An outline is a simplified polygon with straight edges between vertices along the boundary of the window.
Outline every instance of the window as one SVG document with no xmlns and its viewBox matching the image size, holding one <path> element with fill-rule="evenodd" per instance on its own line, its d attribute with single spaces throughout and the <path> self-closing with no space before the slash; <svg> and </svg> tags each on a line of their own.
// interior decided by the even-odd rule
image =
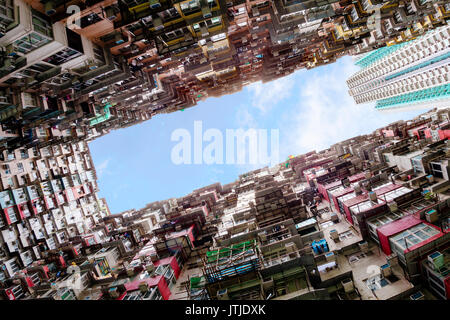
<svg viewBox="0 0 450 320">
<path fill-rule="evenodd" d="M 180 38 L 181 37 L 184 35 L 183 29 L 179 29 L 169 32 L 168 31 L 165 35 L 165 37 L 168 41 Z"/>
<path fill-rule="evenodd" d="M 137 291 L 131 293 L 127 293 L 125 297 L 123 298 L 124 302 L 126 300 L 142 300 L 141 294 Z"/>
<path fill-rule="evenodd" d="M 192 0 L 194 1 L 190 1 L 187 3 L 182 3 L 180 6 L 183 13 L 183 14 L 188 15 L 196 12 L 200 10 L 200 1 L 198 0 Z"/>
<path fill-rule="evenodd" d="M 24 54 L 26 54 L 32 51 L 41 47 L 51 41 L 47 38 L 35 32 L 33 32 L 28 35 L 23 37 L 20 39 L 15 41 L 13 45 L 14 45 L 15 50 Z"/>
<path fill-rule="evenodd" d="M 12 276 L 17 272 L 21 269 L 20 268 L 16 262 L 15 261 L 11 261 L 9 265 L 10 267 L 11 272 L 11 276 Z"/>
<path fill-rule="evenodd" d="M 124 3 L 130 8 L 137 6 L 145 2 L 147 2 L 147 0 L 123 0 Z"/>
<path fill-rule="evenodd" d="M 418 231 L 413 234 L 423 240 L 426 240 L 428 237 L 425 233 L 419 230 L 420 231 Z"/>
<path fill-rule="evenodd" d="M 420 242 L 421 240 L 421 239 L 414 235 L 408 235 L 406 238 L 408 241 L 415 245 L 416 244 Z"/>
<path fill-rule="evenodd" d="M 410 247 L 411 247 L 428 239 L 435 235 L 439 234 L 439 231 L 434 228 L 427 225 L 423 223 L 420 224 L 402 232 L 402 233 L 393 236 L 390 240 L 391 245 L 393 245 L 392 249 L 398 253 L 403 253 L 403 251 Z"/>
<path fill-rule="evenodd" d="M 26 159 L 30 156 L 28 156 L 28 152 L 26 150 L 22 149 L 20 151 L 21 157 L 22 159 Z"/>
<path fill-rule="evenodd" d="M 85 28 L 100 21 L 102 21 L 102 17 L 101 19 L 96 13 L 91 13 L 91 14 L 84 16 L 80 19 L 80 26 L 81 28 Z"/>
<path fill-rule="evenodd" d="M 32 22 L 34 30 L 45 37 L 52 38 L 53 34 L 52 31 L 52 27 L 51 23 L 47 20 L 45 16 L 41 15 L 38 11 L 32 10 Z"/>
<path fill-rule="evenodd" d="M 215 35 L 211 37 L 211 40 L 214 42 L 222 40 L 226 38 L 226 34 L 224 33 L 220 33 L 222 34 Z"/>
<path fill-rule="evenodd" d="M 431 171 L 434 176 L 438 178 L 443 178 L 443 172 L 442 167 L 440 163 L 432 162 L 430 164 L 431 168 Z"/>
<path fill-rule="evenodd" d="M 353 7 L 351 12 L 351 16 L 353 21 L 357 21 L 359 18 L 359 16 L 356 9 L 354 8 L 356 7 Z"/>
<path fill-rule="evenodd" d="M 422 157 L 420 156 L 413 158 L 411 161 L 415 172 L 418 173 L 422 173 L 424 172 L 423 167 L 421 161 Z"/>
<path fill-rule="evenodd" d="M 164 11 L 157 13 L 159 17 L 163 19 L 165 21 L 173 19 L 180 18 L 180 16 L 178 12 L 175 8 L 171 8 Z"/>
<path fill-rule="evenodd" d="M 144 294 L 143 294 L 142 298 L 145 300 L 161 300 L 162 298 L 162 297 L 158 288 L 159 287 L 155 287 L 151 289 Z"/>
<path fill-rule="evenodd" d="M 71 60 L 81 55 L 81 53 L 75 50 L 70 48 L 65 48 L 67 49 L 62 50 L 55 54 L 43 60 L 46 62 L 55 65 L 59 65 Z"/>
<path fill-rule="evenodd" d="M 13 0 L 0 0 L 0 32 L 4 32 L 7 31 L 8 27 L 14 22 L 14 7 Z"/>
<path fill-rule="evenodd" d="M 218 17 L 214 17 L 210 19 L 206 20 L 206 22 L 208 26 L 208 27 L 212 27 L 218 25 L 222 24 L 221 23 L 221 18 L 220 16 Z"/>
</svg>

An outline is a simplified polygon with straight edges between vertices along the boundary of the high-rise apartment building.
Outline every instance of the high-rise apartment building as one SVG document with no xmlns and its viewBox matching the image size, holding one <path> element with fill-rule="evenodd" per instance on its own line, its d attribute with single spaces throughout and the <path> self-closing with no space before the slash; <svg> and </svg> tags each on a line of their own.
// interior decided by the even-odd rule
<svg viewBox="0 0 450 320">
<path fill-rule="evenodd" d="M 271 168 L 266 167 L 240 175 L 237 180 L 226 185 L 217 183 L 198 189 L 183 197 L 149 203 L 143 208 L 110 215 L 105 201 L 96 196 L 95 173 L 85 141 L 51 144 L 2 154 L 0 205 L 1 209 L 0 232 L 0 297 L 4 299 L 104 300 L 243 299 L 301 299 L 375 300 L 380 299 L 449 299 L 449 193 L 449 109 L 435 109 L 408 121 L 399 121 L 368 134 L 343 141 L 319 152 L 314 151 L 294 157 Z"/>
<path fill-rule="evenodd" d="M 450 15 L 448 3 L 417 0 L 383 2 L 379 1 L 311 1 L 307 2 L 285 1 L 250 1 L 204 0 L 167 2 L 155 0 L 88 1 L 22 0 L 0 0 L 0 117 L 2 124 L 2 147 L 11 148 L 35 142 L 43 137 L 33 133 L 40 128 L 47 132 L 46 140 L 59 139 L 50 132 L 54 128 L 68 135 L 75 127 L 92 139 L 115 129 L 148 120 L 157 113 L 167 113 L 185 109 L 210 96 L 217 96 L 241 90 L 243 86 L 256 81 L 268 81 L 282 77 L 302 68 L 311 68 L 332 62 L 346 54 L 354 55 L 413 39 L 427 31 L 446 24 Z"/>
<path fill-rule="evenodd" d="M 376 101 L 376 109 L 381 110 L 400 108 L 422 108 L 431 106 L 438 107 L 447 107 L 450 100 L 450 25 L 445 25 L 429 32 L 412 41 L 396 45 L 384 47 L 367 54 L 360 58 L 355 63 L 363 68 L 347 80 L 350 95 L 354 97 L 356 103 L 364 103 Z"/>
<path fill-rule="evenodd" d="M 0 253 L 2 264 L 0 275 L 2 281 L 13 278 L 24 270 L 35 266 L 36 260 L 57 258 L 63 267 L 66 259 L 79 255 L 81 247 L 86 243 L 93 244 L 100 243 L 106 236 L 106 230 L 102 230 L 101 221 L 110 214 L 104 199 L 98 198 L 96 176 L 86 141 L 54 144 L 43 147 L 22 148 L 9 152 L 5 150 L 1 155 L 0 220 Z M 11 294 L 16 298 L 21 298 L 24 293 L 20 290 Z M 15 286 L 4 289 L 14 291 Z M 30 286 L 34 285 L 32 280 Z"/>
<path fill-rule="evenodd" d="M 182 1 L 136 0 L 73 0 L 0 0 L 0 297 L 4 299 L 93 299 L 146 300 L 200 298 L 205 299 L 373 299 L 372 290 L 382 299 L 409 297 L 420 278 L 426 280 L 440 298 L 448 298 L 448 276 L 443 268 L 448 265 L 448 228 L 448 161 L 449 111 L 433 111 L 411 122 L 398 122 L 369 135 L 350 139 L 325 150 L 298 156 L 272 168 L 262 168 L 243 175 L 228 185 L 212 184 L 182 197 L 152 203 L 141 209 L 111 215 L 105 201 L 97 196 L 96 176 L 87 142 L 109 132 L 147 120 L 157 114 L 183 110 L 208 97 L 234 92 L 255 81 L 271 81 L 298 70 L 327 64 L 346 54 L 357 55 L 371 52 L 357 62 L 367 69 L 384 57 L 414 46 L 411 65 L 397 56 L 387 62 L 389 84 L 408 77 L 410 86 L 422 85 L 425 91 L 448 80 L 448 3 L 422 0 L 394 1 L 344 1 L 186 0 Z M 369 280 L 361 276 L 368 264 L 377 264 L 384 270 Z M 378 244 L 384 254 L 372 260 L 369 254 Z M 425 69 L 430 78 L 421 82 L 415 76 Z M 433 90 L 433 99 L 449 93 Z M 403 62 L 405 73 L 395 73 Z M 432 93 L 423 91 L 417 101 Z M 397 218 L 407 219 L 405 223 L 394 223 Z M 405 241 L 398 232 L 409 233 Z"/>
</svg>

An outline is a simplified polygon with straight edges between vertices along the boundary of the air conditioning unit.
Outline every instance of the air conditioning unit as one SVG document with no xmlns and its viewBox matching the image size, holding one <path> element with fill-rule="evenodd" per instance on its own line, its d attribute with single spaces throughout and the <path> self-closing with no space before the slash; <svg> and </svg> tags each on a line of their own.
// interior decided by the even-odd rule
<svg viewBox="0 0 450 320">
<path fill-rule="evenodd" d="M 354 291 L 354 287 L 353 282 L 351 279 L 348 279 L 341 281 L 341 283 L 344 289 L 345 293 L 350 293 Z"/>
<path fill-rule="evenodd" d="M 393 201 L 388 204 L 388 205 L 391 212 L 396 212 L 398 209 L 397 203 L 394 201 Z"/>
<path fill-rule="evenodd" d="M 140 284 L 139 282 L 139 290 L 144 293 L 145 292 L 147 292 L 149 288 L 148 287 L 148 283 L 144 281 L 143 280 Z"/>
<path fill-rule="evenodd" d="M 131 277 L 134 275 L 134 267 L 129 267 L 131 268 L 127 268 L 126 271 L 128 276 Z"/>
<path fill-rule="evenodd" d="M 147 272 L 151 275 L 153 275 L 154 271 L 155 271 L 155 267 L 153 263 L 150 263 L 145 266 Z"/>
<path fill-rule="evenodd" d="M 394 266 L 398 266 L 398 257 L 396 253 L 392 253 L 392 254 L 386 257 L 387 261 L 388 264 L 393 267 Z"/>
<path fill-rule="evenodd" d="M 436 210 L 434 209 L 432 209 L 425 213 L 425 217 L 428 222 L 433 223 L 437 221 L 438 219 L 438 215 Z"/>
<path fill-rule="evenodd" d="M 230 300 L 228 294 L 227 289 L 222 289 L 217 291 L 217 299 L 220 300 Z"/>
<path fill-rule="evenodd" d="M 267 237 L 266 233 L 262 232 L 257 234 L 259 235 L 258 236 L 261 242 L 263 242 L 267 241 Z"/>
<path fill-rule="evenodd" d="M 348 187 L 350 186 L 350 182 L 348 178 L 344 178 L 346 179 L 342 179 L 341 182 L 342 186 L 344 187 Z"/>
<path fill-rule="evenodd" d="M 119 296 L 119 292 L 117 287 L 113 287 L 115 288 L 110 288 L 108 292 L 110 297 L 114 299 L 118 298 Z"/>
<path fill-rule="evenodd" d="M 263 291 L 267 291 L 274 287 L 274 282 L 273 278 L 270 278 L 270 280 L 264 281 L 263 280 L 262 285 Z"/>
<path fill-rule="evenodd" d="M 149 1 L 150 7 L 150 8 L 154 9 L 162 7 L 161 6 L 161 5 L 159 1 L 160 0 L 151 0 Z"/>
<path fill-rule="evenodd" d="M 441 253 L 437 251 L 429 255 L 428 256 L 428 260 L 431 264 L 435 270 L 438 270 L 444 266 L 444 255 Z"/>
<path fill-rule="evenodd" d="M 359 247 L 361 251 L 361 252 L 366 253 L 367 253 L 369 249 L 368 244 L 368 242 L 366 241 L 362 241 L 358 243 Z"/>
<path fill-rule="evenodd" d="M 45 13 L 49 16 L 54 15 L 56 13 L 55 6 L 53 1 L 49 1 L 47 2 L 46 2 L 44 7 Z"/>
<path fill-rule="evenodd" d="M 336 261 L 336 254 L 335 256 L 334 252 L 330 252 L 332 251 L 329 252 L 325 254 L 326 260 L 327 261 Z"/>
<path fill-rule="evenodd" d="M 117 32 L 115 36 L 114 35 L 114 40 L 116 44 L 120 44 L 124 43 L 126 39 L 121 32 Z"/>
<path fill-rule="evenodd" d="M 297 253 L 297 248 L 295 243 L 294 242 L 290 242 L 285 244 L 286 251 L 291 257 L 291 255 L 295 255 L 296 251 Z"/>
<path fill-rule="evenodd" d="M 294 252 L 297 250 L 296 245 L 294 242 L 290 242 L 285 244 L 286 251 L 289 253 Z"/>
<path fill-rule="evenodd" d="M 332 222 L 337 222 L 335 223 L 339 222 L 339 218 L 336 212 L 332 212 L 330 215 L 330 218 Z"/>
<path fill-rule="evenodd" d="M 392 273 L 391 267 L 388 263 L 386 264 L 385 264 L 380 267 L 381 269 L 381 271 L 384 277 L 387 277 L 391 275 Z"/>
<path fill-rule="evenodd" d="M 159 257 L 157 253 L 155 252 L 154 252 L 150 254 L 151 261 L 154 262 L 159 260 Z"/>
<path fill-rule="evenodd" d="M 105 10 L 106 17 L 111 21 L 115 20 L 116 18 L 116 17 L 113 7 L 109 6 L 111 7 L 107 7 Z"/>
<path fill-rule="evenodd" d="M 333 229 L 329 231 L 330 238 L 335 241 L 339 241 L 339 234 L 337 230 L 335 229 Z"/>
<path fill-rule="evenodd" d="M 204 18 L 208 18 L 212 16 L 211 9 L 207 6 L 205 6 L 201 8 L 202 13 Z"/>
<path fill-rule="evenodd" d="M 209 35 L 209 32 L 207 27 L 206 26 L 202 26 L 201 25 L 200 30 L 202 37 L 205 37 Z"/>
<path fill-rule="evenodd" d="M 162 20 L 159 16 L 153 19 L 153 23 L 155 30 L 160 30 L 164 28 L 164 26 L 162 22 Z"/>
</svg>

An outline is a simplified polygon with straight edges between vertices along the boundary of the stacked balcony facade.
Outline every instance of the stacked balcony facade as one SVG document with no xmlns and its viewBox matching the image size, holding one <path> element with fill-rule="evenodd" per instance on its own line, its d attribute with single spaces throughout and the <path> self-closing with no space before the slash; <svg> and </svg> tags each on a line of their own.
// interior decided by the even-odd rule
<svg viewBox="0 0 450 320">
<path fill-rule="evenodd" d="M 358 60 L 356 63 L 364 68 L 351 76 L 347 82 L 350 88 L 349 92 L 354 98 L 356 103 L 364 103 L 376 101 L 376 108 L 382 110 L 405 107 L 423 107 L 429 105 L 445 107 L 450 96 L 449 87 L 450 47 L 449 48 L 450 28 L 448 25 L 436 29 L 410 42 L 383 48 L 368 54 Z"/>
<path fill-rule="evenodd" d="M 76 125 L 88 139 L 94 139 L 115 129 L 129 126 L 147 120 L 160 113 L 169 113 L 191 107 L 210 96 L 216 97 L 238 91 L 252 82 L 274 80 L 303 68 L 312 68 L 333 62 L 343 55 L 359 55 L 376 49 L 403 43 L 447 23 L 449 16 L 448 5 L 426 1 L 410 0 L 402 6 L 400 2 L 362 1 L 314 1 L 310 2 L 274 1 L 232 1 L 218 0 L 178 1 L 173 2 L 137 0 L 123 1 L 70 1 L 5 0 L 0 3 L 0 45 L 2 49 L 0 73 L 1 110 L 3 147 L 18 147 L 18 137 L 26 137 L 27 143 L 33 142 L 31 131 L 54 128 L 64 132 Z"/>
</svg>

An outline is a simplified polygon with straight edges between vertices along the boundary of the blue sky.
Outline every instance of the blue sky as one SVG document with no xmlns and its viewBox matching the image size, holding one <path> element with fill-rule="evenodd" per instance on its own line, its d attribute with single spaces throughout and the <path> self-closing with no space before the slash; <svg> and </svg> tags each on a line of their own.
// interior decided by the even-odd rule
<svg viewBox="0 0 450 320">
<path fill-rule="evenodd" d="M 169 114 L 158 115 L 146 122 L 124 129 L 117 130 L 90 143 L 90 149 L 97 172 L 101 198 L 105 196 L 112 214 L 134 208 L 140 208 L 151 202 L 185 195 L 198 188 L 217 182 L 224 184 L 237 180 L 238 175 L 259 167 L 254 165 L 200 164 L 174 164 L 171 160 L 171 150 L 178 143 L 171 140 L 171 135 L 174 130 L 181 128 L 187 129 L 193 135 L 194 121 L 202 121 L 203 132 L 210 128 L 219 129 L 225 137 L 225 129 L 232 129 L 279 129 L 279 158 L 282 162 L 290 155 L 296 155 L 315 150 L 319 151 L 335 143 L 358 135 L 370 133 L 376 129 L 398 120 L 410 119 L 427 110 L 420 110 L 382 113 L 374 110 L 374 104 L 356 105 L 349 95 L 345 80 L 358 69 L 350 57 L 343 57 L 333 64 L 309 70 L 301 70 L 287 77 L 264 84 L 259 82 L 246 87 L 241 92 L 216 98 L 210 98 L 189 109 Z"/>
</svg>

